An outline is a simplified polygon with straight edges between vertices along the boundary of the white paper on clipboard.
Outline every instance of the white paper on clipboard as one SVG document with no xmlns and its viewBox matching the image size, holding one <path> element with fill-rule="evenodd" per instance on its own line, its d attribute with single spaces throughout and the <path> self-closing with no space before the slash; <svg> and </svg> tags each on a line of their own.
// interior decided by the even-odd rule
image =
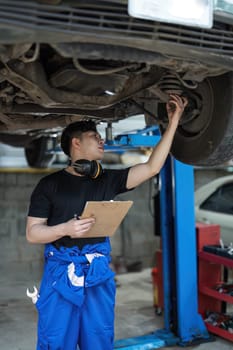
<svg viewBox="0 0 233 350">
<path fill-rule="evenodd" d="M 86 204 L 82 214 L 79 218 L 86 218 L 91 216 L 95 217 L 96 221 L 90 230 L 84 235 L 81 237 L 98 237 L 113 236 L 117 229 L 128 212 L 134 201 L 88 201 Z"/>
</svg>

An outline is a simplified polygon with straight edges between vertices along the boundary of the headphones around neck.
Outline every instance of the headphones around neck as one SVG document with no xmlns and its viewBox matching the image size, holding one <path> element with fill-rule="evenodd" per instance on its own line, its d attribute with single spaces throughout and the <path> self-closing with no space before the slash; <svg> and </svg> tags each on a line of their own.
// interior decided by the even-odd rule
<svg viewBox="0 0 233 350">
<path fill-rule="evenodd" d="M 70 164 L 78 174 L 87 176 L 93 179 L 95 179 L 99 177 L 103 174 L 103 169 L 100 163 L 96 161 L 95 160 L 91 161 L 84 159 L 80 159 Z"/>
</svg>

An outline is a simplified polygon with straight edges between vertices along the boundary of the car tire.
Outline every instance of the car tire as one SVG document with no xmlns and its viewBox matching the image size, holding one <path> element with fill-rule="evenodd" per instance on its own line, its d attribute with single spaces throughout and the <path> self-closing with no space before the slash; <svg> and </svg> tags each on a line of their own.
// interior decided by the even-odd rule
<svg viewBox="0 0 233 350">
<path fill-rule="evenodd" d="M 189 93 L 192 100 L 198 99 L 201 107 L 198 117 L 191 119 L 188 114 L 192 112 L 189 106 L 186 108 L 184 120 L 187 122 L 182 125 L 182 118 L 175 135 L 171 150 L 173 156 L 182 162 L 194 165 L 203 166 L 212 166 L 219 165 L 233 158 L 233 73 L 226 73 L 224 75 L 208 78 L 199 84 L 197 88 L 194 92 L 186 91 L 189 100 Z M 158 104 L 157 113 L 159 119 L 163 120 L 166 113 L 165 104 Z M 161 127 L 162 135 L 166 127 Z"/>
<path fill-rule="evenodd" d="M 48 147 L 48 142 L 52 139 L 48 137 L 41 137 L 39 138 L 34 140 L 27 145 L 24 150 L 25 152 L 25 156 L 29 166 L 31 167 L 44 168 L 49 167 L 52 163 L 55 157 L 56 156 L 52 153 L 47 153 Z"/>
</svg>

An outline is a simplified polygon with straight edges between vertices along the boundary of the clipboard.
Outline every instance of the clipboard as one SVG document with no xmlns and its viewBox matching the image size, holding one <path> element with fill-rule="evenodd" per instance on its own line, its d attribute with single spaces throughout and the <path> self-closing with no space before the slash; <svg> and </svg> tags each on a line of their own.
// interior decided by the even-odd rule
<svg viewBox="0 0 233 350">
<path fill-rule="evenodd" d="M 133 203 L 133 201 L 88 201 L 86 204 L 82 214 L 79 218 L 87 218 L 91 216 L 95 217 L 96 221 L 90 230 L 81 237 L 98 237 L 113 236 L 119 226 L 125 217 Z"/>
</svg>

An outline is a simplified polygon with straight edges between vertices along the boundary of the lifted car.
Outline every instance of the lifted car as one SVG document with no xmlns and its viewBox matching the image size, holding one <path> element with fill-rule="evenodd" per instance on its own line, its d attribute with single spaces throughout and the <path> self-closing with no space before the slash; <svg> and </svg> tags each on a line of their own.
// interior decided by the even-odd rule
<svg viewBox="0 0 233 350">
<path fill-rule="evenodd" d="M 189 102 L 176 133 L 172 148 L 172 154 L 183 162 L 195 165 L 213 166 L 229 160 L 233 157 L 233 2 L 225 0 L 214 1 L 212 27 L 189 25 L 134 17 L 128 13 L 128 1 L 59 0 L 25 1 L 17 0 L 0 0 L 0 142 L 15 146 L 24 147 L 29 166 L 47 166 L 53 155 L 47 153 L 48 142 L 55 142 L 58 130 L 73 121 L 89 118 L 110 123 L 138 114 L 143 114 L 147 124 L 158 124 L 162 134 L 168 122 L 164 106 L 171 92 L 188 97 Z M 165 1 L 157 1 L 158 10 Z M 203 1 L 210 5 L 213 1 Z"/>
</svg>

